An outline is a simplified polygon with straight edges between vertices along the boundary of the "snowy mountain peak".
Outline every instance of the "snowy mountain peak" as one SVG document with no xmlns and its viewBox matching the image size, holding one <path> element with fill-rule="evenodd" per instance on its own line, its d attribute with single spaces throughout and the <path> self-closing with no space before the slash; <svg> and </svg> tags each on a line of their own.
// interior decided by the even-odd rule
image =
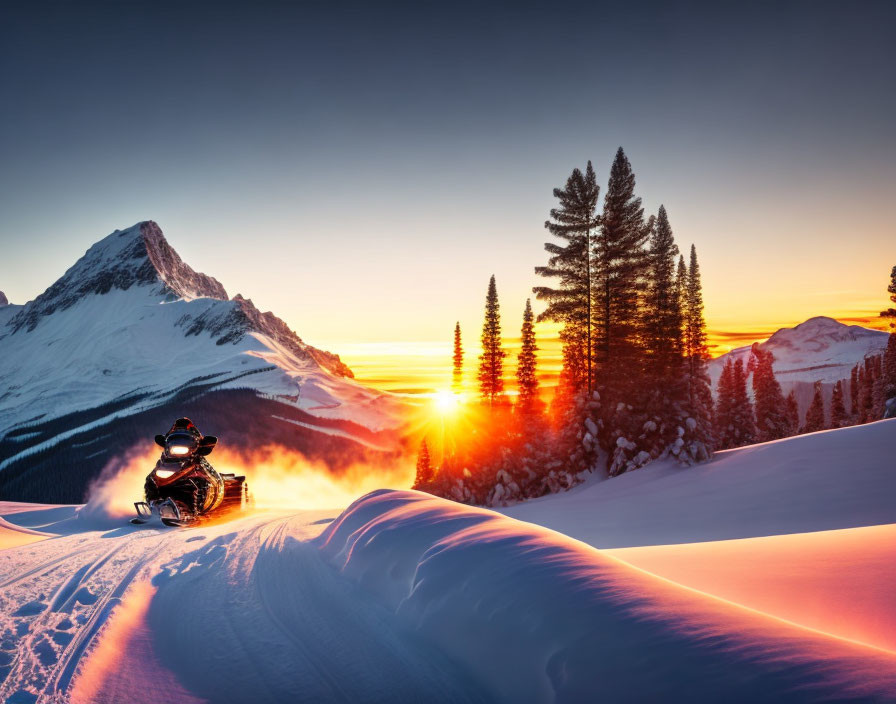
<svg viewBox="0 0 896 704">
<path fill-rule="evenodd" d="M 187 299 L 207 297 L 227 300 L 228 296 L 222 284 L 212 277 L 195 271 L 181 260 L 178 254 L 168 243 L 158 225 L 151 220 L 138 224 L 147 256 L 161 279 L 178 297 Z"/>
<path fill-rule="evenodd" d="M 820 351 L 828 348 L 835 343 L 845 343 L 863 340 L 880 340 L 885 333 L 855 325 L 847 325 L 829 317 L 816 316 L 792 328 L 783 328 L 774 333 L 764 345 L 796 349 Z"/>
<path fill-rule="evenodd" d="M 7 298 L 4 293 L 0 290 L 0 306 L 5 306 L 9 304 L 9 302 Z"/>
<path fill-rule="evenodd" d="M 830 317 L 824 316 L 815 316 L 795 326 L 792 330 L 797 330 L 805 332 L 810 331 L 827 331 L 840 329 L 847 326 Z M 787 330 L 786 328 L 781 330 Z"/>
<path fill-rule="evenodd" d="M 58 280 L 43 293 L 24 307 L 9 323 L 14 333 L 23 328 L 31 331 L 39 324 L 40 320 L 58 310 L 65 310 L 89 295 L 103 295 L 114 289 L 127 290 L 134 286 L 150 286 L 157 294 L 173 300 L 179 299 L 212 298 L 227 301 L 227 292 L 216 279 L 195 271 L 183 262 L 166 240 L 157 224 L 152 221 L 144 221 L 124 230 L 117 230 L 95 244 Z"/>
<path fill-rule="evenodd" d="M 877 354 L 885 348 L 888 336 L 886 332 L 862 327 L 858 325 L 847 325 L 827 316 L 815 316 L 791 328 L 781 328 L 759 346 L 764 350 L 772 352 L 775 358 L 774 368 L 780 382 L 788 389 L 787 383 L 820 381 L 831 384 L 848 376 L 852 367 L 870 354 Z M 711 361 L 709 367 L 711 377 L 715 385 L 726 361 L 731 358 L 740 359 L 746 364 L 751 354 L 751 346 L 744 346 L 733 350 Z"/>
</svg>

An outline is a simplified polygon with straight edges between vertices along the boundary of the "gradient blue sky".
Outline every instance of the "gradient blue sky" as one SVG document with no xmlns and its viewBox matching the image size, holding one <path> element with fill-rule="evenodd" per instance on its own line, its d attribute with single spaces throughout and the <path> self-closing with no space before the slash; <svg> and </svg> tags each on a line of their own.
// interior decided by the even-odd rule
<svg viewBox="0 0 896 704">
<path fill-rule="evenodd" d="M 703 266 L 708 320 L 713 332 L 765 331 L 818 314 L 861 315 L 882 309 L 889 270 L 896 260 L 892 210 L 896 188 L 896 2 L 434 4 L 246 3 L 22 3 L 0 16 L 0 289 L 18 304 L 38 295 L 99 237 L 143 219 L 155 219 L 186 261 L 282 317 L 309 342 L 335 348 L 357 342 L 448 341 L 457 318 L 471 341 L 478 337 L 487 277 L 496 273 L 508 333 L 515 334 L 543 252 L 552 187 L 562 185 L 571 170 L 591 159 L 604 184 L 615 149 L 624 145 L 648 210 L 665 204 L 681 247 L 696 242 Z"/>
</svg>

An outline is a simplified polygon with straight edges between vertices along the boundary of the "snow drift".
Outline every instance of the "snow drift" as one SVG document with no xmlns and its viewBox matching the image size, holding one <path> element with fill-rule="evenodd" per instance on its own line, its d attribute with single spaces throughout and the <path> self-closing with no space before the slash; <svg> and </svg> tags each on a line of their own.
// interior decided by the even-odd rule
<svg viewBox="0 0 896 704">
<path fill-rule="evenodd" d="M 818 700 L 833 692 L 852 697 L 896 696 L 896 658 L 892 654 L 812 632 L 651 575 L 558 533 L 416 492 L 381 491 L 364 496 L 347 509 L 318 539 L 323 555 L 344 574 L 372 594 L 414 632 L 463 665 L 498 700 L 518 702 L 612 700 L 721 701 Z"/>
</svg>

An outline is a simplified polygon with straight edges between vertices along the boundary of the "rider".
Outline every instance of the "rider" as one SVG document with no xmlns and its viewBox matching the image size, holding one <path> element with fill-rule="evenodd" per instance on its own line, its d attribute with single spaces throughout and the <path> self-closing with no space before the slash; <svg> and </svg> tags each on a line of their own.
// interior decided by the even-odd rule
<svg viewBox="0 0 896 704">
<path fill-rule="evenodd" d="M 156 436 L 156 442 L 164 448 L 155 470 L 172 471 L 176 467 L 185 469 L 189 464 L 194 467 L 189 476 L 206 475 L 202 477 L 207 483 L 207 488 L 202 505 L 196 506 L 197 510 L 206 511 L 218 508 L 223 498 L 223 491 L 214 491 L 214 487 L 223 487 L 223 479 L 202 454 L 196 454 L 204 437 L 189 418 L 183 417 L 176 420 L 165 435 Z M 147 483 L 147 498 L 155 498 L 156 489 L 149 477 Z"/>
</svg>

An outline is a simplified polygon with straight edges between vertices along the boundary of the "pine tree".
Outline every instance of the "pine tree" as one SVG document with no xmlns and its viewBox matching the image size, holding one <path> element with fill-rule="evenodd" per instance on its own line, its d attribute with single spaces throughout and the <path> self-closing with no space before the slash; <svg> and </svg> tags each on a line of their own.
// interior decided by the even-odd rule
<svg viewBox="0 0 896 704">
<path fill-rule="evenodd" d="M 896 397 L 896 330 L 890 333 L 886 350 L 884 354 L 883 369 L 883 387 L 886 400 Z"/>
<path fill-rule="evenodd" d="M 831 427 L 836 428 L 845 427 L 848 423 L 848 418 L 844 403 L 844 397 L 842 381 L 838 380 L 835 385 L 832 393 L 831 410 Z"/>
<path fill-rule="evenodd" d="M 859 365 L 857 364 L 851 369 L 850 384 L 850 413 L 854 423 L 860 423 L 858 409 L 859 395 L 860 395 L 858 379 Z"/>
<path fill-rule="evenodd" d="M 631 398 L 640 378 L 642 364 L 640 300 L 643 294 L 646 269 L 646 255 L 644 247 L 650 231 L 644 221 L 641 199 L 635 196 L 635 178 L 629 161 L 620 146 L 613 162 L 598 233 L 593 246 L 593 279 L 595 291 L 594 314 L 598 373 L 604 404 L 611 409 L 620 401 Z"/>
<path fill-rule="evenodd" d="M 558 279 L 557 288 L 544 286 L 532 288 L 537 298 L 547 303 L 545 310 L 538 316 L 539 321 L 547 320 L 561 323 L 563 327 L 560 334 L 563 350 L 564 365 L 562 379 L 571 393 L 581 389 L 590 390 L 594 382 L 592 312 L 592 284 L 593 278 L 591 254 L 594 231 L 599 223 L 595 212 L 600 190 L 590 160 L 583 175 L 579 169 L 574 169 L 564 189 L 554 189 L 553 194 L 559 201 L 559 207 L 550 210 L 550 219 L 544 223 L 551 234 L 564 241 L 564 245 L 545 243 L 545 249 L 550 255 L 547 266 L 536 267 L 535 272 L 541 276 Z"/>
<path fill-rule="evenodd" d="M 646 258 L 648 266 L 647 286 L 644 315 L 644 339 L 648 364 L 655 383 L 667 382 L 670 375 L 677 376 L 680 371 L 680 361 L 683 354 L 681 301 L 678 292 L 676 273 L 676 258 L 679 254 L 665 208 L 661 205 L 650 236 L 650 243 Z"/>
<path fill-rule="evenodd" d="M 463 363 L 463 352 L 461 338 L 461 329 L 458 321 L 455 328 L 454 335 L 453 367 L 452 388 L 455 393 L 460 393 L 462 389 Z"/>
<path fill-rule="evenodd" d="M 771 351 L 763 350 L 758 343 L 753 343 L 749 369 L 753 373 L 752 382 L 754 396 L 758 442 L 764 442 L 785 437 L 789 434 L 790 426 L 787 417 L 786 405 L 780 385 L 775 377 L 773 368 L 774 356 Z"/>
<path fill-rule="evenodd" d="M 517 410 L 524 416 L 530 416 L 540 411 L 539 386 L 536 370 L 536 354 L 537 348 L 534 330 L 534 317 L 530 300 L 527 299 L 523 317 L 521 333 L 521 348 L 519 353 L 516 373 L 518 390 Z"/>
<path fill-rule="evenodd" d="M 859 414 L 861 423 L 866 423 L 876 419 L 874 411 L 874 397 L 875 371 L 872 357 L 866 357 L 863 366 L 860 370 L 859 375 Z"/>
<path fill-rule="evenodd" d="M 688 327 L 687 323 L 688 309 L 687 293 L 688 289 L 688 272 L 683 255 L 679 255 L 676 277 L 676 289 L 682 314 L 682 353 L 685 359 L 689 359 L 692 353 L 692 346 L 688 334 Z"/>
<path fill-rule="evenodd" d="M 865 423 L 869 420 L 866 416 L 866 402 L 869 407 L 870 405 L 871 382 L 866 379 L 866 362 L 858 363 L 857 380 L 857 386 L 856 403 L 857 407 L 856 418 L 856 423 L 861 424 Z"/>
<path fill-rule="evenodd" d="M 425 488 L 432 482 L 434 474 L 428 445 L 425 437 L 421 443 L 416 465 L 416 476 L 413 488 L 418 489 Z"/>
<path fill-rule="evenodd" d="M 800 424 L 800 420 L 798 404 L 795 395 L 795 393 L 792 389 L 788 394 L 785 401 L 785 409 L 788 431 L 787 436 L 791 436 L 795 435 L 799 432 Z"/>
<path fill-rule="evenodd" d="M 870 420 L 877 420 L 884 417 L 886 397 L 883 364 L 884 354 L 879 354 L 872 357 L 873 378 L 871 392 L 871 407 L 869 412 Z"/>
<path fill-rule="evenodd" d="M 805 423 L 802 432 L 807 433 L 824 430 L 826 426 L 825 421 L 825 413 L 821 382 L 817 380 L 814 385 L 814 395 L 811 403 L 807 411 Z"/>
<path fill-rule="evenodd" d="M 746 382 L 746 373 L 741 359 L 735 360 L 728 358 L 719 381 L 716 414 L 716 445 L 723 449 L 737 447 L 755 442 L 756 432 L 753 417 L 753 410 L 747 393 Z"/>
<path fill-rule="evenodd" d="M 889 326 L 891 330 L 883 360 L 882 369 L 882 392 L 885 404 L 890 399 L 896 397 L 896 308 L 891 307 L 879 314 L 883 317 L 889 319 Z M 887 289 L 891 303 L 896 304 L 896 265 L 891 272 L 890 284 Z"/>
<path fill-rule="evenodd" d="M 692 244 L 690 252 L 690 266 L 685 269 L 683 259 L 679 261 L 679 276 L 684 270 L 686 274 L 684 292 L 683 321 L 683 332 L 686 363 L 689 411 L 696 424 L 694 431 L 695 438 L 707 448 L 707 458 L 712 452 L 713 403 L 711 385 L 707 365 L 710 356 L 707 343 L 700 269 L 695 246 Z"/>
<path fill-rule="evenodd" d="M 723 450 L 733 446 L 733 433 L 731 426 L 733 419 L 734 396 L 733 383 L 733 359 L 729 358 L 725 363 L 718 381 L 717 390 L 717 398 L 715 418 L 715 445 Z"/>
<path fill-rule="evenodd" d="M 753 406 L 748 395 L 746 382 L 747 374 L 742 361 L 739 359 L 734 362 L 733 378 L 734 398 L 734 424 L 737 431 L 738 445 L 745 445 L 755 443 L 757 434 L 755 424 Z"/>
<path fill-rule="evenodd" d="M 645 406 L 647 417 L 642 426 L 642 434 L 637 443 L 653 457 L 673 456 L 686 465 L 709 458 L 711 447 L 711 427 L 707 413 L 702 429 L 691 404 L 689 391 L 690 381 L 685 364 L 684 311 L 687 273 L 675 242 L 665 208 L 661 206 L 653 224 L 647 256 L 647 285 L 643 314 L 643 322 L 647 392 Z M 711 404 L 711 391 L 706 378 L 706 394 Z"/>
<path fill-rule="evenodd" d="M 494 275 L 491 275 L 486 298 L 485 315 L 481 340 L 482 344 L 478 377 L 481 396 L 492 408 L 503 393 L 503 361 L 506 354 L 502 347 L 499 303 Z"/>
</svg>

